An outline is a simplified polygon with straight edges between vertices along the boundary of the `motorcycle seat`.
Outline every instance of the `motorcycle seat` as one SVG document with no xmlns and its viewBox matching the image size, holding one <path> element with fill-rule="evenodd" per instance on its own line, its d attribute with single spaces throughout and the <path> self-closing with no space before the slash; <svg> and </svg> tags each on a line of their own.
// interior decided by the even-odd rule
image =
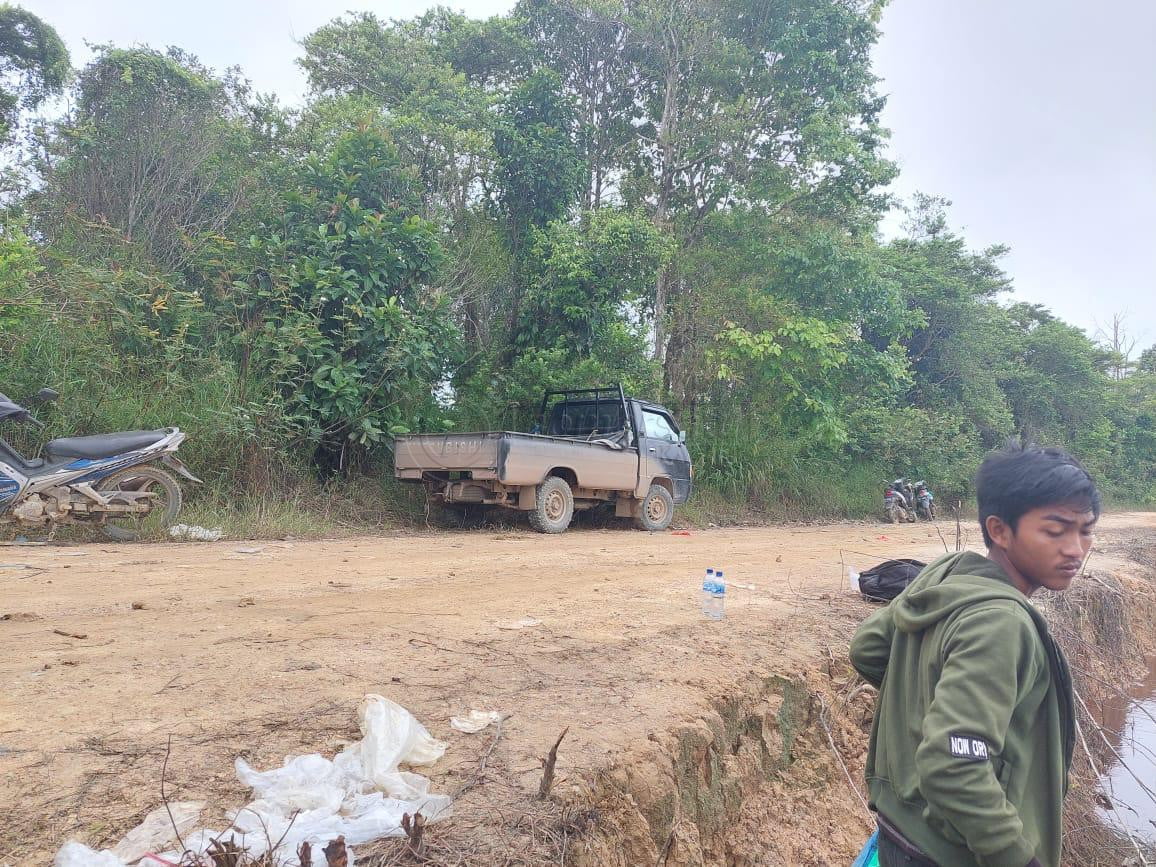
<svg viewBox="0 0 1156 867">
<path fill-rule="evenodd" d="M 44 452 L 50 461 L 54 463 L 64 458 L 99 459 L 134 451 L 154 444 L 165 438 L 169 433 L 166 429 L 152 431 L 132 431 L 109 434 L 55 439 L 45 445 Z"/>
</svg>

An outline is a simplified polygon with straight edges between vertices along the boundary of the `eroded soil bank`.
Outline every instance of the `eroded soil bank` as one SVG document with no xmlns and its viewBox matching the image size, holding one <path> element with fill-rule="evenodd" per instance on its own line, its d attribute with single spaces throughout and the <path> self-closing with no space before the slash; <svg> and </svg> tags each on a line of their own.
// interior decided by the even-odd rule
<svg viewBox="0 0 1156 867">
<path fill-rule="evenodd" d="M 845 573 L 897 555 L 930 559 L 945 549 L 936 527 L 841 524 L 651 535 L 613 530 L 576 532 L 557 537 L 489 531 L 330 542 L 0 549 L 3 614 L 16 615 L 0 623 L 0 674 L 9 686 L 0 709 L 0 864 L 43 864 L 66 838 L 107 846 L 158 804 L 161 769 L 170 735 L 169 797 L 210 801 L 209 824 L 247 799 L 230 768 L 237 754 L 264 768 L 295 752 L 332 753 L 356 734 L 354 709 L 364 692 L 382 693 L 406 706 L 451 747 L 432 775 L 435 789 L 457 795 L 455 818 L 427 830 L 427 864 L 846 865 L 871 828 L 858 793 L 874 696 L 854 679 L 845 659 L 848 637 L 871 608 L 847 590 Z M 1127 659 L 1142 621 L 1138 598 L 1152 606 L 1152 574 L 1128 552 L 1156 538 L 1156 514 L 1111 515 L 1087 586 L 1108 585 L 1121 606 L 1068 605 L 1064 613 L 1078 647 L 1122 641 L 1116 659 Z M 732 585 L 725 622 L 702 619 L 696 593 L 704 567 L 724 566 Z M 453 731 L 447 720 L 473 708 L 509 714 L 502 727 L 471 736 Z M 565 728 L 551 796 L 538 801 L 542 757 Z M 409 863 L 402 846 L 389 842 L 359 850 L 359 864 Z M 1080 663 L 1098 678 L 1110 679 L 1096 652 Z M 509 628 L 526 616 L 538 625 Z"/>
</svg>

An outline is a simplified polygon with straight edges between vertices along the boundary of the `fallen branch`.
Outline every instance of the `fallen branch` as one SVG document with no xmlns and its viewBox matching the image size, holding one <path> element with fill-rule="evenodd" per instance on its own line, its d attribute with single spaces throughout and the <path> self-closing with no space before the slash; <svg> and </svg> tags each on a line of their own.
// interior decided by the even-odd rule
<svg viewBox="0 0 1156 867">
<path fill-rule="evenodd" d="M 170 732 L 167 740 L 166 751 L 162 765 L 162 769 L 160 781 L 160 792 L 161 798 L 172 827 L 176 839 L 180 845 L 182 856 L 188 850 L 184 842 L 170 807 L 165 789 L 167 766 L 171 753 L 171 746 L 172 736 Z"/>
<path fill-rule="evenodd" d="M 943 535 L 938 523 L 935 523 L 935 529 L 944 547 L 946 553 L 950 553 L 947 542 Z"/>
<path fill-rule="evenodd" d="M 61 629 L 55 628 L 51 631 L 57 635 L 77 639 L 85 639 L 88 637 L 86 633 L 73 633 Z"/>
<path fill-rule="evenodd" d="M 568 732 L 568 727 L 561 732 L 550 751 L 546 759 L 542 760 L 544 770 L 538 793 L 538 799 L 543 800 L 547 798 L 553 785 L 557 758 L 557 752 L 560 744 Z"/>
<path fill-rule="evenodd" d="M 510 717 L 502 716 L 497 721 L 494 735 L 486 751 L 481 758 L 478 769 L 473 778 L 461 786 L 453 796 L 455 801 L 471 789 L 483 782 L 487 769 L 488 762 L 502 736 L 502 726 L 504 721 Z"/>
<path fill-rule="evenodd" d="M 870 809 L 866 800 L 856 785 L 842 756 L 834 741 L 827 717 L 829 708 L 822 696 L 814 694 L 815 699 L 819 702 L 820 706 L 819 720 L 831 748 L 837 760 L 850 787 L 861 804 L 868 819 L 872 818 Z"/>
</svg>

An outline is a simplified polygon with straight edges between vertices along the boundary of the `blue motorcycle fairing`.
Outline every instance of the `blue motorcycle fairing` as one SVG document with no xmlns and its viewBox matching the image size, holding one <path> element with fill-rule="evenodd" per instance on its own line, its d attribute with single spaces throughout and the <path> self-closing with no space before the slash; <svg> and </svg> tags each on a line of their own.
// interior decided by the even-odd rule
<svg viewBox="0 0 1156 867">
<path fill-rule="evenodd" d="M 15 479 L 3 472 L 0 472 L 0 511 L 7 501 L 16 497 L 21 488 L 21 484 Z"/>
</svg>

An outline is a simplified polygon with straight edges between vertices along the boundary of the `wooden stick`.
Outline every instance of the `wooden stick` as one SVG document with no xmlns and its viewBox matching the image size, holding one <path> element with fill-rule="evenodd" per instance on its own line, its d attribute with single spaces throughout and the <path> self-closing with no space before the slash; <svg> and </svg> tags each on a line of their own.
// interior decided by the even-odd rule
<svg viewBox="0 0 1156 867">
<path fill-rule="evenodd" d="M 566 727 L 557 738 L 546 759 L 542 761 L 544 770 L 538 793 L 538 799 L 543 800 L 548 797 L 554 781 L 555 769 L 557 757 L 557 752 L 561 742 L 568 732 L 568 727 Z"/>
</svg>

